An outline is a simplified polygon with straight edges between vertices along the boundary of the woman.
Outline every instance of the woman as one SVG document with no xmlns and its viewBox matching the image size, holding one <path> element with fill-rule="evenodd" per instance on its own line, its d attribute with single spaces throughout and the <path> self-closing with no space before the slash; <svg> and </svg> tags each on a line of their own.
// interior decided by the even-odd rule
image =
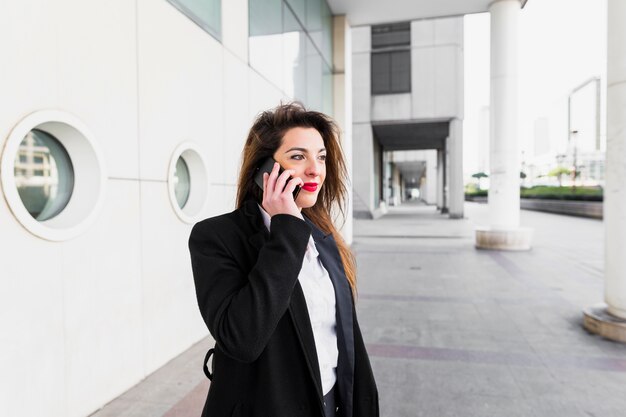
<svg viewBox="0 0 626 417">
<path fill-rule="evenodd" d="M 320 417 L 343 416 L 367 417 L 379 415 L 377 390 L 355 313 L 354 302 L 356 269 L 350 250 L 332 223 L 331 214 L 335 207 L 342 211 L 346 196 L 346 170 L 335 124 L 325 114 L 305 110 L 300 104 L 286 104 L 260 114 L 251 129 L 244 147 L 237 196 L 237 209 L 230 213 L 204 220 L 194 226 L 189 241 L 197 298 L 201 314 L 216 343 L 213 354 L 211 384 L 202 417 L 236 416 L 277 417 L 312 416 Z M 259 168 L 270 156 L 276 161 L 270 174 L 263 173 L 263 190 L 254 180 Z M 297 186 L 302 188 L 295 199 L 293 193 Z M 286 170 L 279 175 L 279 164 Z"/>
</svg>

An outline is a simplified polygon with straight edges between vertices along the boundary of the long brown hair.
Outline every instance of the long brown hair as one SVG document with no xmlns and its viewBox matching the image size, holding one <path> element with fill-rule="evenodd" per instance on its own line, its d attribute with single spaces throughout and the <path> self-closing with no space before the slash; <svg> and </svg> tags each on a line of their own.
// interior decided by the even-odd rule
<svg viewBox="0 0 626 417">
<path fill-rule="evenodd" d="M 282 143 L 282 138 L 289 129 L 297 127 L 314 128 L 321 134 L 326 150 L 326 177 L 315 204 L 311 207 L 302 209 L 303 214 L 325 233 L 331 233 L 337 245 L 347 279 L 354 295 L 356 295 L 356 268 L 354 256 L 334 224 L 332 214 L 336 212 L 345 222 L 347 197 L 347 169 L 339 138 L 339 128 L 330 117 L 320 112 L 306 110 L 302 104 L 295 102 L 282 104 L 271 110 L 265 111 L 258 116 L 250 130 L 242 154 L 242 164 L 239 176 L 237 194 L 237 208 L 241 208 L 246 200 L 253 199 L 260 203 L 262 199 L 262 191 L 254 182 L 255 169 L 268 157 L 272 156 Z"/>
</svg>

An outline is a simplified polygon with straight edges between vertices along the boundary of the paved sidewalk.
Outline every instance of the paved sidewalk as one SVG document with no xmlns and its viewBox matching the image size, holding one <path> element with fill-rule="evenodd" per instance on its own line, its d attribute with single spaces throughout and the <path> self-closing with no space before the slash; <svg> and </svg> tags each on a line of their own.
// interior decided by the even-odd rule
<svg viewBox="0 0 626 417">
<path fill-rule="evenodd" d="M 385 417 L 443 416 L 622 417 L 626 415 L 626 345 L 614 343 L 586 333 L 582 328 L 582 308 L 603 300 L 603 225 L 601 221 L 522 210 L 522 225 L 534 228 L 533 250 L 526 252 L 503 252 L 476 250 L 473 246 L 475 226 L 488 224 L 487 205 L 465 203 L 466 219 L 452 220 L 437 213 L 434 207 L 414 204 L 391 208 L 389 214 L 378 220 L 356 220 L 354 249 L 357 256 L 359 275 L 358 317 L 371 358 L 380 393 L 381 415 Z M 200 368 L 203 355 L 211 341 L 205 339 L 95 414 L 99 417 L 199 416 L 208 387 Z"/>
<path fill-rule="evenodd" d="M 602 301 L 603 225 L 601 221 L 522 210 L 522 225 L 534 228 L 533 250 L 526 252 L 477 251 L 473 246 L 475 225 L 488 225 L 488 206 L 467 203 L 465 219 L 454 221 L 438 214 L 431 206 L 408 206 L 397 208 L 378 221 L 360 221 L 355 225 L 356 245 L 360 275 L 360 301 L 358 311 L 380 390 L 382 416 L 568 416 L 626 416 L 626 346 L 600 339 L 585 332 L 581 327 L 582 307 Z"/>
</svg>

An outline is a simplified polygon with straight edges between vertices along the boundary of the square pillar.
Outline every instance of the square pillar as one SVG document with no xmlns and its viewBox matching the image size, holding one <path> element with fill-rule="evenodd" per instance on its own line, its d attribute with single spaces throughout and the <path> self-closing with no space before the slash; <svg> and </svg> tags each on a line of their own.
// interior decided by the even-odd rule
<svg viewBox="0 0 626 417">
<path fill-rule="evenodd" d="M 347 186 L 348 196 L 345 209 L 345 221 L 340 230 L 345 241 L 350 245 L 353 240 L 353 189 L 352 185 L 353 171 L 352 136 L 352 71 L 351 67 L 352 57 L 351 30 L 345 15 L 334 15 L 333 20 L 333 70 L 332 68 L 334 118 L 341 129 L 341 143 L 346 161 L 349 179 Z"/>
<path fill-rule="evenodd" d="M 449 217 L 455 219 L 462 219 L 464 212 L 464 195 L 463 172 L 462 120 L 455 118 L 450 123 L 450 135 L 448 139 L 450 173 L 449 184 Z"/>
</svg>

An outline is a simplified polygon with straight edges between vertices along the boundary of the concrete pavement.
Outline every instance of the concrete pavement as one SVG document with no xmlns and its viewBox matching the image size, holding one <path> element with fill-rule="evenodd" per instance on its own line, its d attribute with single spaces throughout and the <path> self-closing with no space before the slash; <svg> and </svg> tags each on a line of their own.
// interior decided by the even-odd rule
<svg viewBox="0 0 626 417">
<path fill-rule="evenodd" d="M 522 211 L 522 225 L 536 229 L 533 249 L 528 252 L 505 252 L 481 251 L 473 248 L 473 227 L 487 223 L 487 205 L 466 204 L 466 219 L 452 221 L 436 213 L 432 207 L 408 206 L 397 208 L 377 222 L 360 221 L 355 225 L 360 284 L 359 317 L 379 384 L 382 416 L 626 416 L 626 347 L 588 334 L 582 328 L 581 307 L 602 301 L 603 227 L 602 221 L 526 211 Z"/>
<path fill-rule="evenodd" d="M 626 346 L 590 335 L 582 329 L 582 308 L 603 300 L 603 223 L 598 220 L 572 217 L 522 210 L 522 225 L 534 228 L 533 250 L 526 252 L 493 252 L 474 249 L 474 226 L 488 224 L 487 205 L 465 203 L 465 219 L 450 220 L 430 206 L 411 204 L 395 208 L 379 220 L 356 220 L 354 249 L 357 256 L 359 279 L 358 316 L 378 383 L 382 416 L 508 416 L 623 417 L 626 412 Z M 200 413 L 208 385 L 200 368 L 204 353 L 212 343 L 208 337 L 93 415 L 98 417 L 165 416 L 196 416 Z"/>
</svg>

